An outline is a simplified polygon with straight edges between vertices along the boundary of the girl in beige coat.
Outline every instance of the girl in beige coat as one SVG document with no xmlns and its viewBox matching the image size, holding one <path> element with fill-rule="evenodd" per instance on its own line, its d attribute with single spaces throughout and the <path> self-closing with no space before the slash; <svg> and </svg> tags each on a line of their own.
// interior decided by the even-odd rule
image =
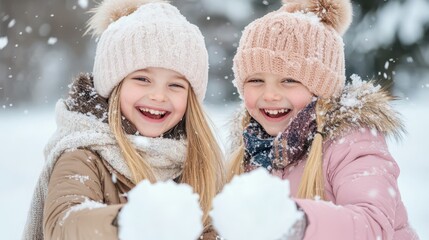
<svg viewBox="0 0 429 240">
<path fill-rule="evenodd" d="M 127 203 L 127 193 L 139 182 L 146 179 L 152 182 L 169 180 L 189 184 L 199 196 L 200 205 L 203 211 L 204 239 L 215 239 L 216 235 L 210 229 L 207 214 L 211 206 L 212 199 L 222 186 L 224 179 L 222 157 L 201 106 L 206 91 L 208 76 L 208 56 L 203 37 L 198 28 L 187 21 L 175 7 L 162 1 L 146 0 L 105 0 L 95 11 L 89 25 L 89 30 L 99 37 L 92 75 L 81 75 L 72 83 L 69 98 L 59 100 L 56 107 L 57 130 L 45 148 L 46 163 L 36 187 L 23 238 L 30 239 L 118 239 L 118 230 L 116 218 L 122 206 Z"/>
</svg>

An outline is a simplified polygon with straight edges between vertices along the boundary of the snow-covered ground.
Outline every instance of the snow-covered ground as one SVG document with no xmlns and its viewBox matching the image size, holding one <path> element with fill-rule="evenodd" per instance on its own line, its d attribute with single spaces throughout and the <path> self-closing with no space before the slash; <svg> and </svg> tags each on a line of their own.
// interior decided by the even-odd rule
<svg viewBox="0 0 429 240">
<path fill-rule="evenodd" d="M 0 188 L 3 192 L 0 199 L 0 223 L 2 235 L 1 239 L 19 239 L 21 234 L 35 183 L 43 163 L 43 148 L 48 139 L 55 129 L 53 107 L 49 109 L 12 109 L 0 109 Z M 401 142 L 389 141 L 390 150 L 401 168 L 399 183 L 403 200 L 408 210 L 410 222 L 417 231 L 421 239 L 429 239 L 429 227 L 428 223 L 429 211 L 427 204 L 429 200 L 429 193 L 424 186 L 429 182 L 429 163 L 426 150 L 428 146 L 427 141 L 429 134 L 429 130 L 426 125 L 429 121 L 429 108 L 427 104 L 429 97 L 426 96 L 419 101 L 401 101 L 396 107 L 404 116 L 408 133 Z M 217 127 L 221 139 L 225 138 L 227 134 L 226 120 L 238 106 L 233 104 L 227 106 L 212 105 L 208 106 L 210 116 Z"/>
</svg>

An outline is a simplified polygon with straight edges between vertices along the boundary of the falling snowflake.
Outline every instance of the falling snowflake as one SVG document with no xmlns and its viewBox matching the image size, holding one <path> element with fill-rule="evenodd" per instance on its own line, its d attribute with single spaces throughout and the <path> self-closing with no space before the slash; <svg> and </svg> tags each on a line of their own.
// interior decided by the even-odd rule
<svg viewBox="0 0 429 240">
<path fill-rule="evenodd" d="M 86 9 L 88 6 L 88 0 L 78 0 L 78 4 L 82 9 Z"/>
<path fill-rule="evenodd" d="M 5 35 L 5 37 L 0 37 L 0 50 L 4 48 L 8 43 L 8 39 Z"/>
<path fill-rule="evenodd" d="M 48 44 L 50 45 L 54 45 L 57 41 L 58 39 L 54 37 L 50 37 L 48 40 Z"/>
</svg>

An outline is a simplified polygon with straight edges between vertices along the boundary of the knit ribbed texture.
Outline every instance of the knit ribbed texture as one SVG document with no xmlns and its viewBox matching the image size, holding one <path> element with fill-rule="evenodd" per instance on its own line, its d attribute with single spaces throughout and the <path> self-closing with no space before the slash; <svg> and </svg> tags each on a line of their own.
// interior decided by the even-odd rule
<svg viewBox="0 0 429 240">
<path fill-rule="evenodd" d="M 234 82 L 241 96 L 243 95 L 243 86 L 245 79 L 254 74 L 266 72 L 280 75 L 300 81 L 304 85 L 313 93 L 324 98 L 339 94 L 344 87 L 345 75 L 344 44 L 341 35 L 332 28 L 322 23 L 314 14 L 297 12 L 289 14 L 284 7 L 276 11 L 270 13 L 248 25 L 243 32 L 238 49 L 233 61 L 233 69 L 235 76 Z"/>
<path fill-rule="evenodd" d="M 198 98 L 202 103 L 206 91 L 208 78 L 208 55 L 203 36 L 197 27 L 186 20 L 174 6 L 166 3 L 148 3 L 140 7 L 130 15 L 122 17 L 115 22 L 111 23 L 107 29 L 102 33 L 97 46 L 93 72 L 95 89 L 102 97 L 108 97 L 115 86 L 132 72 L 150 67 L 158 67 L 173 70 L 186 77 Z"/>
</svg>

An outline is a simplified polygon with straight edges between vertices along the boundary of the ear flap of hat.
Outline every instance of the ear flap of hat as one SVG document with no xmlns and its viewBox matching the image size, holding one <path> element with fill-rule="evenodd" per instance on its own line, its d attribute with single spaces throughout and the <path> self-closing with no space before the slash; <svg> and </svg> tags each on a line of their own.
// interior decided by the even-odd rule
<svg viewBox="0 0 429 240">
<path fill-rule="evenodd" d="M 90 19 L 87 24 L 87 30 L 85 34 L 92 32 L 92 36 L 100 36 L 107 28 L 112 22 L 114 22 L 120 18 L 131 14 L 141 6 L 148 3 L 161 2 L 168 2 L 163 0 L 105 0 L 96 7 L 89 11 L 94 14 Z"/>
<path fill-rule="evenodd" d="M 283 0 L 284 5 L 284 9 L 289 12 L 311 12 L 315 14 L 319 17 L 322 22 L 333 27 L 340 35 L 344 34 L 350 25 L 352 21 L 352 5 L 350 0 Z"/>
</svg>

